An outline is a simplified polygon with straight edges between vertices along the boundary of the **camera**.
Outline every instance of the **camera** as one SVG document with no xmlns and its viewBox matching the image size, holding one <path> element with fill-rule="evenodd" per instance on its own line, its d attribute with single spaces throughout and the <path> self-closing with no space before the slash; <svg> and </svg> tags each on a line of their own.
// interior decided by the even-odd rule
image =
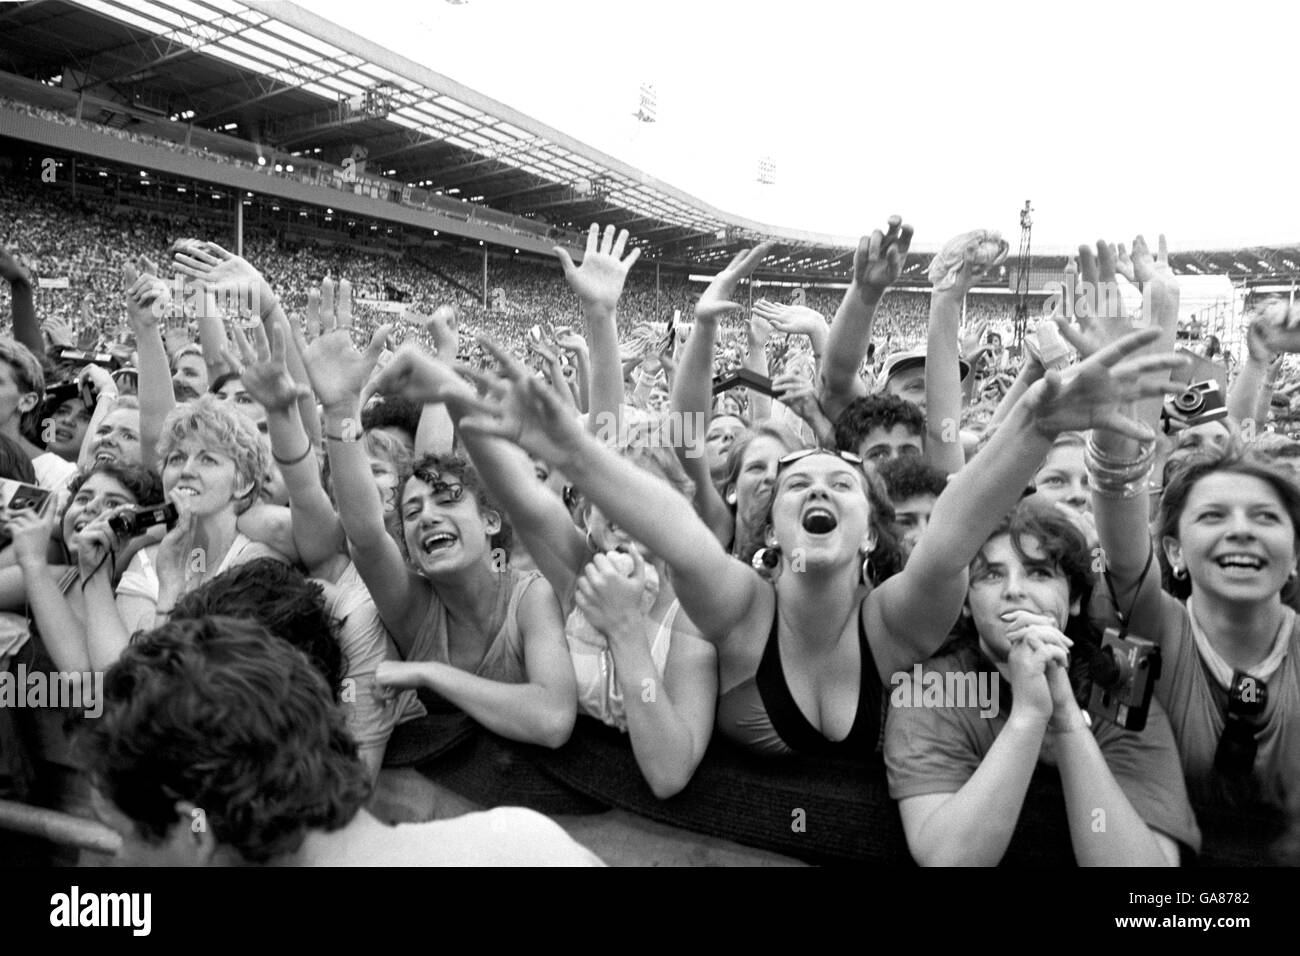
<svg viewBox="0 0 1300 956">
<path fill-rule="evenodd" d="M 61 346 L 52 350 L 52 357 L 57 362 L 78 365 L 94 364 L 104 368 L 111 372 L 120 367 L 122 363 L 119 358 L 111 353 L 96 353 L 82 350 L 67 346 Z"/>
<path fill-rule="evenodd" d="M 1161 414 L 1164 430 L 1168 434 L 1199 425 L 1225 419 L 1228 413 L 1218 383 L 1212 380 L 1192 384 L 1178 396 L 1166 400 Z"/>
<path fill-rule="evenodd" d="M 1092 688 L 1088 710 L 1095 715 L 1105 717 L 1126 730 L 1140 731 L 1145 727 L 1153 691 L 1161 671 L 1160 647 L 1147 639 L 1122 634 L 1117 628 L 1108 628 L 1104 634 L 1101 648 L 1091 664 Z"/>
<path fill-rule="evenodd" d="M 109 519 L 109 527 L 118 537 L 129 538 L 138 536 L 151 527 L 162 524 L 169 529 L 174 526 L 178 518 L 178 511 L 174 504 L 168 503 L 162 505 L 138 508 L 122 512 Z"/>
</svg>

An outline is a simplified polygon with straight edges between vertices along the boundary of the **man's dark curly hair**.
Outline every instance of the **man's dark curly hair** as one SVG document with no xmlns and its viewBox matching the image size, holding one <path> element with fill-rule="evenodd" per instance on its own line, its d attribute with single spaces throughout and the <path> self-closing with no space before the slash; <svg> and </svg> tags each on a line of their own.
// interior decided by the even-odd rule
<svg viewBox="0 0 1300 956">
<path fill-rule="evenodd" d="M 399 428 L 408 433 L 414 443 L 424 406 L 418 402 L 395 396 L 388 396 L 381 400 L 368 405 L 362 410 L 361 419 L 362 429 L 366 431 L 377 428 Z"/>
<path fill-rule="evenodd" d="M 202 586 L 183 595 L 174 606 L 171 619 L 195 619 L 219 615 L 251 619 L 304 653 L 337 695 L 340 691 L 347 663 L 336 638 L 336 622 L 327 614 L 322 585 L 308 579 L 292 566 L 273 558 L 260 558 L 224 572 Z"/>
<path fill-rule="evenodd" d="M 86 722 L 79 743 L 94 786 L 134 823 L 143 839 L 159 844 L 178 821 L 175 802 L 185 800 L 202 809 L 213 837 L 251 863 L 265 863 L 299 849 L 309 829 L 337 830 L 350 822 L 370 796 L 372 783 L 326 682 L 302 653 L 254 622 L 225 616 L 170 621 L 127 647 L 105 676 L 102 716 Z"/>
<path fill-rule="evenodd" d="M 932 495 L 937 498 L 945 490 L 948 475 L 916 456 L 902 456 L 881 464 L 877 470 L 885 485 L 891 500 L 896 503 L 921 495 Z"/>
<path fill-rule="evenodd" d="M 481 512 L 492 511 L 499 515 L 501 523 L 500 530 L 490 537 L 491 548 L 499 548 L 508 555 L 512 544 L 513 532 L 506 513 L 489 494 L 477 471 L 469 460 L 458 455 L 425 455 L 413 463 L 411 472 L 400 476 L 398 487 L 399 512 L 408 482 L 425 474 L 439 475 L 442 481 L 449 483 L 459 482 L 465 491 L 473 495 Z M 405 553 L 405 539 L 404 534 L 401 538 L 401 547 Z"/>
<path fill-rule="evenodd" d="M 835 423 L 835 441 L 838 449 L 857 454 L 862 442 L 873 429 L 880 428 L 891 430 L 900 424 L 920 437 L 925 433 L 925 417 L 916 405 L 896 396 L 883 394 L 863 397 L 852 400 Z"/>
</svg>

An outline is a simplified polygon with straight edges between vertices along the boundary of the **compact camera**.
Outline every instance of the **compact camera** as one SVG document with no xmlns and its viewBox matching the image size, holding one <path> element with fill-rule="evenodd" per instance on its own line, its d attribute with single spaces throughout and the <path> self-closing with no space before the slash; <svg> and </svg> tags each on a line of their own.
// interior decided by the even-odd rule
<svg viewBox="0 0 1300 956">
<path fill-rule="evenodd" d="M 169 529 L 174 526 L 178 518 L 178 511 L 174 504 L 169 503 L 162 505 L 138 508 L 122 512 L 109 519 L 109 528 L 121 538 L 132 538 L 144 533 L 148 529 L 157 525 L 164 525 Z"/>
<path fill-rule="evenodd" d="M 1205 381 L 1191 384 L 1179 396 L 1165 400 L 1161 415 L 1165 434 L 1171 433 L 1195 426 L 1225 419 L 1229 415 L 1217 381 Z"/>
<path fill-rule="evenodd" d="M 1101 647 L 1091 666 L 1092 688 L 1088 710 L 1095 715 L 1105 717 L 1126 730 L 1140 731 L 1145 727 L 1154 687 L 1161 673 L 1161 656 L 1159 646 L 1146 639 L 1122 634 L 1115 627 L 1105 630 Z"/>
</svg>

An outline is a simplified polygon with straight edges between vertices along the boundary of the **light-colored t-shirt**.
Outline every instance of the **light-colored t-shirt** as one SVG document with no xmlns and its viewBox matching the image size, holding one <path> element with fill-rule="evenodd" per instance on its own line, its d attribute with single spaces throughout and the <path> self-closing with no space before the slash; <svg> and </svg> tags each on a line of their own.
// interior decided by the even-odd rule
<svg viewBox="0 0 1300 956">
<path fill-rule="evenodd" d="M 77 466 L 75 462 L 71 462 L 52 452 L 46 452 L 31 460 L 35 474 L 36 484 L 41 488 L 57 492 L 62 490 L 69 480 L 77 471 Z"/>
<path fill-rule="evenodd" d="M 336 856 L 320 851 L 310 854 L 311 865 L 319 866 L 505 866 L 552 867 L 603 866 L 602 861 L 589 850 L 576 842 L 556 823 L 540 813 L 520 807 L 504 807 L 445 820 L 420 823 L 398 824 L 358 855 Z"/>
<path fill-rule="evenodd" d="M 338 641 L 346 663 L 342 701 L 348 727 L 363 759 L 376 765 L 380 762 L 392 730 L 398 723 L 425 715 L 413 688 L 387 697 L 375 694 L 374 675 L 379 663 L 386 660 L 402 660 L 396 647 L 383 625 L 370 594 L 353 563 L 349 560 L 335 582 L 318 581 L 322 586 L 329 616 L 339 622 Z"/>
</svg>

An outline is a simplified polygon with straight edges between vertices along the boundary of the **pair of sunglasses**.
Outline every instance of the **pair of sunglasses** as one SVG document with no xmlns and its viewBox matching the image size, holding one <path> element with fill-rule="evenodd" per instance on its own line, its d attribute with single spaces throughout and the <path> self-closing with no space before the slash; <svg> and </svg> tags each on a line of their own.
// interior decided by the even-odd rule
<svg viewBox="0 0 1300 956">
<path fill-rule="evenodd" d="M 823 448 L 815 447 L 795 451 L 780 458 L 778 462 L 777 474 L 778 478 L 784 469 L 795 463 L 813 455 L 822 454 L 835 456 L 848 463 L 860 468 L 863 463 L 863 459 L 854 453 Z"/>
<path fill-rule="evenodd" d="M 1235 671 L 1230 686 L 1225 726 L 1216 750 L 1215 767 L 1217 772 L 1226 776 L 1240 778 L 1251 774 L 1259 748 L 1257 734 L 1262 727 L 1262 718 L 1268 699 L 1267 687 L 1264 681 L 1240 671 Z"/>
</svg>

